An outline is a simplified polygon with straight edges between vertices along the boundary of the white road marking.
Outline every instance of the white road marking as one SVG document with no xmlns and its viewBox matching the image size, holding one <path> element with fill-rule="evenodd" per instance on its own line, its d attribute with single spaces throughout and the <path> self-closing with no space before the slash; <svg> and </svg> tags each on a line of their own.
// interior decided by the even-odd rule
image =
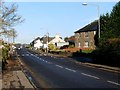
<svg viewBox="0 0 120 90">
<path fill-rule="evenodd" d="M 27 53 L 31 54 L 31 53 L 27 51 Z"/>
<path fill-rule="evenodd" d="M 49 64 L 53 64 L 51 62 L 47 62 Z"/>
<path fill-rule="evenodd" d="M 80 74 L 90 77 L 97 79 L 101 79 L 95 76 L 83 73 Z"/>
<path fill-rule="evenodd" d="M 44 59 L 40 58 L 38 59 L 42 61 Z"/>
<path fill-rule="evenodd" d="M 33 54 L 30 55 L 33 56 Z"/>
<path fill-rule="evenodd" d="M 67 70 L 74 72 L 77 72 L 75 70 L 68 68 L 64 68 Z"/>
<path fill-rule="evenodd" d="M 23 53 L 22 56 L 25 56 Z"/>
<path fill-rule="evenodd" d="M 29 56 L 29 54 L 26 54 L 26 56 Z"/>
<path fill-rule="evenodd" d="M 63 68 L 63 66 L 57 65 L 55 66 L 62 68 Z"/>
<path fill-rule="evenodd" d="M 40 58 L 38 57 L 37 57 L 38 59 Z"/>
<path fill-rule="evenodd" d="M 107 80 L 109 81 L 106 81 L 112 84 L 119 85 L 120 87 L 120 84 L 112 81 Z"/>
</svg>

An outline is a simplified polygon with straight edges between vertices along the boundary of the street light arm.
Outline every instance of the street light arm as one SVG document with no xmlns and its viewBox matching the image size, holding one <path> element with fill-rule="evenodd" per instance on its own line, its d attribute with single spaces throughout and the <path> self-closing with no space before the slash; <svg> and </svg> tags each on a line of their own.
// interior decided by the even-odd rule
<svg viewBox="0 0 120 90">
<path fill-rule="evenodd" d="M 96 6 L 98 11 L 98 38 L 100 38 L 100 10 L 99 5 L 93 4 L 88 4 L 91 5 Z M 82 3 L 82 5 L 87 6 L 85 5 L 89 5 L 86 3 Z"/>
</svg>

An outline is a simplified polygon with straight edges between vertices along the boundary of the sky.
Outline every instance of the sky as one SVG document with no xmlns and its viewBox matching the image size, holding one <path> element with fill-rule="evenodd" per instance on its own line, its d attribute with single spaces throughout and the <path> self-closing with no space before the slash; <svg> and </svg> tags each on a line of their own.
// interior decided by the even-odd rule
<svg viewBox="0 0 120 90">
<path fill-rule="evenodd" d="M 49 33 L 49 36 L 53 37 L 56 35 L 54 34 L 59 34 L 62 38 L 67 37 L 74 35 L 74 32 L 88 24 L 93 21 L 97 19 L 98 19 L 98 9 L 97 7 L 99 6 L 100 15 L 106 14 L 107 12 L 110 13 L 113 7 L 117 2 L 87 2 L 88 5 L 87 6 L 83 6 L 82 3 L 84 2 L 16 2 L 16 3 L 18 6 L 18 12 L 17 10 L 18 15 L 21 15 L 25 20 L 24 22 L 20 24 L 15 27 L 16 30 L 18 35 L 15 40 L 16 43 L 29 43 L 33 40 L 38 37 L 42 37 L 47 33 Z"/>
</svg>

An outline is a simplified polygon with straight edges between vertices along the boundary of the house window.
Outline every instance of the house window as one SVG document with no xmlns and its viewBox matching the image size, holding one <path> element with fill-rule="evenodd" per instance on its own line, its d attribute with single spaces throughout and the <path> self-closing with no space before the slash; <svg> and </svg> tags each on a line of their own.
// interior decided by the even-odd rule
<svg viewBox="0 0 120 90">
<path fill-rule="evenodd" d="M 80 43 L 79 41 L 78 46 L 80 49 Z"/>
<path fill-rule="evenodd" d="M 96 31 L 94 31 L 94 36 L 96 33 Z"/>
<path fill-rule="evenodd" d="M 83 47 L 88 47 L 89 46 L 89 42 L 87 41 L 85 41 L 85 46 Z"/>
<path fill-rule="evenodd" d="M 85 32 L 85 37 L 88 37 L 88 32 Z"/>
<path fill-rule="evenodd" d="M 77 35 L 77 38 L 79 38 L 79 32 Z"/>
</svg>

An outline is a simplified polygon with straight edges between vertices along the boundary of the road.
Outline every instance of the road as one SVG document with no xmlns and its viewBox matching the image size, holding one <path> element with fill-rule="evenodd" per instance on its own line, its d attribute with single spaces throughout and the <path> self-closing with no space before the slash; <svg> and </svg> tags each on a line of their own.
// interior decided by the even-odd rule
<svg viewBox="0 0 120 90">
<path fill-rule="evenodd" d="M 21 60 L 31 71 L 34 74 L 35 78 L 39 84 L 40 84 L 42 88 L 120 88 L 120 75 L 118 73 L 114 73 L 105 71 L 95 68 L 88 67 L 81 65 L 79 65 L 70 60 L 66 58 L 61 58 L 45 55 L 47 54 L 37 54 L 33 52 L 27 51 L 27 50 L 23 48 L 23 49 L 17 51 L 18 55 Z"/>
</svg>

